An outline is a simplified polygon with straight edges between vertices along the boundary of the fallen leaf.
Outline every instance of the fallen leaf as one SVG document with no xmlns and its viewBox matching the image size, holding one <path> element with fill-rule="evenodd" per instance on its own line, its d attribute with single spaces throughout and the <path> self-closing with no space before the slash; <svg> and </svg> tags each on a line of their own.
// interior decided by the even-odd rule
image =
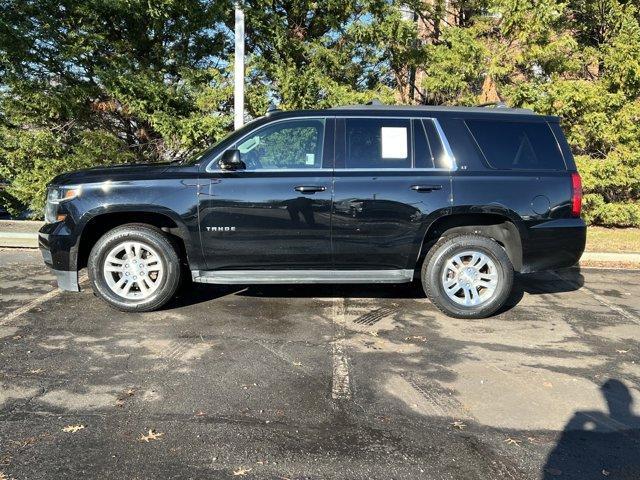
<svg viewBox="0 0 640 480">
<path fill-rule="evenodd" d="M 38 437 L 34 436 L 32 436 L 18 441 L 12 440 L 9 441 L 14 444 L 20 446 L 18 447 L 22 449 L 24 448 L 34 444 L 38 441 Z"/>
<path fill-rule="evenodd" d="M 125 393 L 129 396 L 133 396 L 135 394 L 135 390 L 133 388 L 129 388 Z"/>
<path fill-rule="evenodd" d="M 417 340 L 417 341 L 426 342 L 427 340 L 427 338 L 423 336 L 409 336 L 405 338 L 406 341 Z"/>
<path fill-rule="evenodd" d="M 464 422 L 460 421 L 454 421 L 451 425 L 455 428 L 462 430 L 467 426 Z"/>
<path fill-rule="evenodd" d="M 629 352 L 629 350 L 625 350 L 619 349 L 615 351 L 619 354 L 625 354 Z"/>
<path fill-rule="evenodd" d="M 553 388 L 553 384 L 550 382 L 547 381 L 543 383 L 543 386 L 546 388 Z"/>
<path fill-rule="evenodd" d="M 233 475 L 236 476 L 244 476 L 253 469 L 249 469 L 242 467 L 239 468 L 233 471 Z"/>
<path fill-rule="evenodd" d="M 302 366 L 302 363 L 300 362 L 293 362 L 293 366 L 300 367 Z"/>
<path fill-rule="evenodd" d="M 123 407 L 125 405 L 125 401 L 122 399 L 117 399 L 115 403 L 115 406 L 118 407 Z"/>
<path fill-rule="evenodd" d="M 14 340 L 18 340 L 22 339 L 22 336 L 20 335 L 14 335 L 16 336 L 12 337 Z"/>
<path fill-rule="evenodd" d="M 514 445 L 519 446 L 519 445 L 521 442 L 521 440 L 511 438 L 512 437 L 507 438 L 504 442 L 510 445 Z"/>
<path fill-rule="evenodd" d="M 150 428 L 147 435 L 142 435 L 139 440 L 142 441 L 149 442 L 153 440 L 157 440 L 160 437 L 164 435 L 164 433 L 160 432 L 156 432 L 155 430 L 151 429 Z"/>
<path fill-rule="evenodd" d="M 61 429 L 65 432 L 75 433 L 80 430 L 84 429 L 87 427 L 84 425 L 79 424 L 77 425 L 69 425 Z"/>
</svg>

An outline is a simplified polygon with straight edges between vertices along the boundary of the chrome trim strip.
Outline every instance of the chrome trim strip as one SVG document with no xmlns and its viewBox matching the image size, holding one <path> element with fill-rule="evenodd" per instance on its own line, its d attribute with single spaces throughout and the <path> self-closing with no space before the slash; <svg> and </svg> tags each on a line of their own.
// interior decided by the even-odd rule
<svg viewBox="0 0 640 480">
<path fill-rule="evenodd" d="M 437 118 L 431 118 L 434 124 L 441 141 L 443 145 L 448 158 L 450 167 L 448 171 L 455 171 L 458 169 L 456 160 L 450 145 L 446 136 Z"/>
<path fill-rule="evenodd" d="M 193 282 L 200 283 L 223 284 L 314 284 L 326 283 L 345 284 L 370 283 L 408 283 L 413 281 L 414 270 L 408 269 L 399 269 L 395 270 L 227 270 L 205 271 L 192 271 Z"/>
<path fill-rule="evenodd" d="M 373 172 L 377 173 L 392 172 L 415 172 L 428 171 L 432 172 L 435 171 L 444 172 L 448 172 L 452 170 L 444 168 L 377 168 L 341 168 L 339 169 L 335 169 L 336 175 L 339 175 L 339 172 Z"/>
<path fill-rule="evenodd" d="M 297 173 L 310 172 L 332 172 L 333 169 L 320 168 L 322 169 L 271 169 L 249 170 L 233 170 L 235 171 L 218 169 L 214 170 L 206 170 L 207 173 L 225 174 L 260 173 L 279 173 L 293 172 Z"/>
<path fill-rule="evenodd" d="M 236 173 L 296 173 L 323 172 L 331 172 L 335 171 L 337 176 L 342 172 L 374 172 L 380 174 L 387 172 L 417 172 L 428 171 L 449 172 L 452 170 L 445 168 L 386 168 L 382 169 L 368 168 L 351 168 L 331 169 L 324 168 L 320 169 L 267 169 L 243 171 L 232 171 L 214 170 L 207 173 L 223 173 L 227 174 Z"/>
</svg>

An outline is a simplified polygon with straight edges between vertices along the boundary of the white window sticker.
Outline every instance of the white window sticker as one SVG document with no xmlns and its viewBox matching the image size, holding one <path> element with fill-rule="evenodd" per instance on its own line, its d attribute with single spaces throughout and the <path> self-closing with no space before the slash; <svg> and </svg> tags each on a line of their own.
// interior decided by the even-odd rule
<svg viewBox="0 0 640 480">
<path fill-rule="evenodd" d="M 402 159 L 407 158 L 408 154 L 407 143 L 407 129 L 404 127 L 381 127 L 382 158 Z"/>
<path fill-rule="evenodd" d="M 307 153 L 306 156 L 306 165 L 310 165 L 311 166 L 315 165 L 315 154 L 311 153 Z"/>
</svg>

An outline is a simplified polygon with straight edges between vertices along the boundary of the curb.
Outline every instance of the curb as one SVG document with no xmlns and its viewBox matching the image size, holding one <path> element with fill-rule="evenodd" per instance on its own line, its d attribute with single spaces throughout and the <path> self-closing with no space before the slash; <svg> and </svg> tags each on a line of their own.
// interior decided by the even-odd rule
<svg viewBox="0 0 640 480">
<path fill-rule="evenodd" d="M 8 232 L 0 232 L 0 247 L 27 248 L 38 248 L 38 233 Z"/>
<path fill-rule="evenodd" d="M 622 253 L 600 252 L 584 252 L 581 258 L 582 261 L 609 262 L 638 263 L 640 263 L 640 253 Z"/>
</svg>

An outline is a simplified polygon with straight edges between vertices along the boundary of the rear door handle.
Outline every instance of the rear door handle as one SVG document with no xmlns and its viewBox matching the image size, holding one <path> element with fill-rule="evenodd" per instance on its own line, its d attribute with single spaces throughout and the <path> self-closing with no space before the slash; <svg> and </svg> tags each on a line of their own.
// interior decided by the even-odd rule
<svg viewBox="0 0 640 480">
<path fill-rule="evenodd" d="M 312 194 L 318 192 L 322 192 L 326 190 L 326 187 L 322 186 L 318 186 L 303 185 L 299 186 L 296 186 L 295 189 L 297 191 L 304 194 Z"/>
<path fill-rule="evenodd" d="M 410 187 L 411 189 L 417 192 L 429 192 L 433 191 L 440 190 L 442 189 L 442 185 L 414 185 Z"/>
</svg>

